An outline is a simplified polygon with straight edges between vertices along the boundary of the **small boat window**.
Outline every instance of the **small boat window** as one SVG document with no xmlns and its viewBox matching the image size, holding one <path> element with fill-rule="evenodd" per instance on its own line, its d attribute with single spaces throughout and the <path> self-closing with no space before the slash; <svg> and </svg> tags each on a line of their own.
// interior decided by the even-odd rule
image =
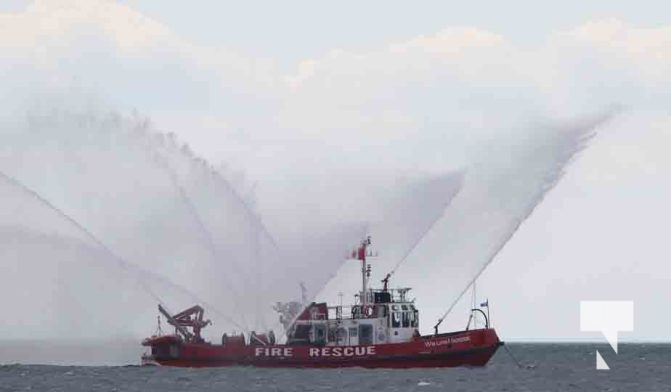
<svg viewBox="0 0 671 392">
<path fill-rule="evenodd" d="M 322 325 L 314 325 L 314 342 L 317 343 L 323 343 L 325 342 L 326 334 L 325 327 Z"/>
<path fill-rule="evenodd" d="M 340 345 L 344 345 L 347 343 L 348 339 L 347 335 L 348 335 L 347 329 L 343 328 L 338 328 L 336 332 L 337 344 Z"/>
<path fill-rule="evenodd" d="M 360 325 L 359 326 L 359 344 L 361 345 L 372 344 L 373 342 L 373 329 L 372 325 L 366 324 L 362 324 Z"/>
<path fill-rule="evenodd" d="M 374 308 L 374 313 L 376 317 L 386 317 L 387 313 L 387 307 L 384 305 L 375 305 Z"/>
<path fill-rule="evenodd" d="M 356 327 L 353 327 L 349 328 L 349 336 L 352 337 L 357 337 L 358 335 L 358 329 Z"/>
<path fill-rule="evenodd" d="M 394 312 L 392 315 L 392 320 L 391 324 L 392 328 L 399 328 L 401 325 L 401 313 L 399 312 Z"/>
<path fill-rule="evenodd" d="M 406 311 L 402 313 L 402 324 L 404 328 L 410 327 L 410 317 L 411 313 Z"/>
</svg>

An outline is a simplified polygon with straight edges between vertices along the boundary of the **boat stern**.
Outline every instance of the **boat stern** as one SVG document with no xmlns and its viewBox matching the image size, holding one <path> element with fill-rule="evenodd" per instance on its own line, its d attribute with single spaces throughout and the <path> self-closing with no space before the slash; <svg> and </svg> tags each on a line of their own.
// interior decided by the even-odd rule
<svg viewBox="0 0 671 392">
<path fill-rule="evenodd" d="M 149 347 L 150 351 L 143 354 L 141 358 L 141 364 L 144 366 L 153 366 L 160 365 L 161 361 L 178 359 L 181 351 L 182 341 L 177 335 L 162 335 L 160 336 L 154 336 L 144 339 L 141 344 L 145 347 Z"/>
</svg>

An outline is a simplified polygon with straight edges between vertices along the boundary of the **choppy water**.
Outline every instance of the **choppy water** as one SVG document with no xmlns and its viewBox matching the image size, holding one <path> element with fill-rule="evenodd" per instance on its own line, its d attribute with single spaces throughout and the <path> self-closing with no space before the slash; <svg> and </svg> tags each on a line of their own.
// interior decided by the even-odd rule
<svg viewBox="0 0 671 392">
<path fill-rule="evenodd" d="M 519 369 L 505 350 L 500 350 L 486 368 L 386 370 L 347 369 L 333 370 L 228 368 L 202 369 L 146 368 L 134 366 L 117 366 L 99 367 L 36 365 L 4 365 L 0 367 L 0 391 L 237 391 L 501 391 L 671 391 L 671 344 L 621 344 L 617 356 L 608 345 L 592 344 L 510 344 L 509 349 L 525 367 Z M 597 348 L 612 370 L 595 370 L 595 352 Z"/>
</svg>

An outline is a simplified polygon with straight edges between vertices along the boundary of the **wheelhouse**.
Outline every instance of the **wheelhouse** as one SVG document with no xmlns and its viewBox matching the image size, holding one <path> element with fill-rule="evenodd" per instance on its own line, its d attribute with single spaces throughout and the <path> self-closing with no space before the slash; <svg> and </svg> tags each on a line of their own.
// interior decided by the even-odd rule
<svg viewBox="0 0 671 392">
<path fill-rule="evenodd" d="M 355 304 L 347 306 L 328 306 L 324 303 L 311 303 L 294 323 L 288 334 L 288 344 L 315 344 L 341 346 L 393 343 L 407 342 L 419 335 L 419 315 L 413 300 L 407 299 L 408 288 L 401 289 L 369 290 L 366 294 L 366 301 L 361 300 L 361 295 L 355 295 Z"/>
</svg>

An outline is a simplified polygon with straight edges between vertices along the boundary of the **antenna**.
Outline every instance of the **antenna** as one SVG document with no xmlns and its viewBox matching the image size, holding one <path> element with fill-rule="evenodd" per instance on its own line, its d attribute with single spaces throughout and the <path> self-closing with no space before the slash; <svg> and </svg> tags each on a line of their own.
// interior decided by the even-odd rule
<svg viewBox="0 0 671 392">
<path fill-rule="evenodd" d="M 389 280 L 392 274 L 390 273 L 388 273 L 385 277 L 385 278 L 380 281 L 383 283 L 383 291 L 387 292 L 388 290 L 388 286 Z"/>
<path fill-rule="evenodd" d="M 301 301 L 303 306 L 305 306 L 307 303 L 307 289 L 304 282 L 302 280 L 299 284 L 301 292 Z"/>
<path fill-rule="evenodd" d="M 157 329 L 155 333 L 156 336 L 162 336 L 163 334 L 162 332 L 161 319 L 160 315 L 157 315 Z"/>
</svg>

